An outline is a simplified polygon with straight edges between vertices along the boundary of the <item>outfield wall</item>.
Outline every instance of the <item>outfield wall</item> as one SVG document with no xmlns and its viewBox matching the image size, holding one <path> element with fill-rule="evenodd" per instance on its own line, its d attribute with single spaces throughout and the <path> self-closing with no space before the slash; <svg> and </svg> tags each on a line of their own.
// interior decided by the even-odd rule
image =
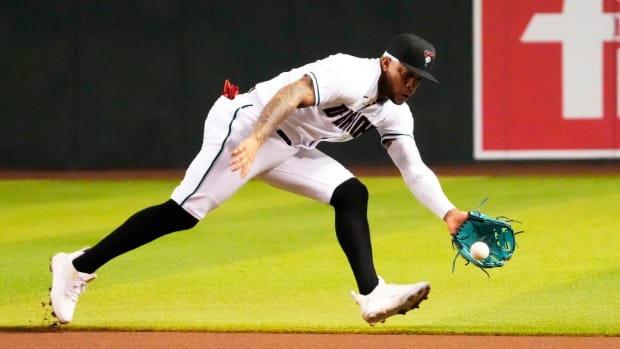
<svg viewBox="0 0 620 349">
<path fill-rule="evenodd" d="M 415 32 L 434 42 L 439 54 L 434 71 L 441 85 L 424 84 L 413 102 L 417 142 L 428 163 L 466 164 L 474 161 L 475 146 L 474 93 L 474 29 L 475 8 L 480 8 L 483 1 L 354 1 L 337 0 L 322 2 L 292 0 L 240 2 L 222 1 L 172 1 L 156 0 L 99 2 L 59 0 L 42 4 L 32 1 L 9 1 L 0 6 L 0 43 L 3 49 L 0 92 L 0 168 L 47 169 L 68 169 L 186 167 L 200 146 L 203 120 L 211 104 L 219 96 L 224 79 L 229 78 L 243 90 L 288 68 L 338 52 L 370 57 L 380 55 L 388 41 L 398 32 Z M 325 150 L 343 162 L 353 165 L 383 165 L 389 163 L 374 133 L 347 144 L 323 146 Z M 606 108 L 617 107 L 617 89 L 605 88 Z M 614 149 L 618 148 L 620 127 L 612 120 L 609 124 Z M 545 11 L 561 11 L 562 0 L 541 1 Z M 606 73 L 612 87 L 617 79 Z M 558 95 L 560 88 L 552 89 L 547 94 Z M 519 2 L 531 7 L 534 0 Z M 502 98 L 508 98 L 513 91 L 505 91 Z M 513 17 L 506 15 L 498 19 L 509 21 Z M 560 62 L 545 62 L 553 68 Z M 511 134 L 505 126 L 500 132 Z M 497 57 L 506 54 L 499 49 Z M 609 158 L 618 154 L 613 149 Z"/>
</svg>

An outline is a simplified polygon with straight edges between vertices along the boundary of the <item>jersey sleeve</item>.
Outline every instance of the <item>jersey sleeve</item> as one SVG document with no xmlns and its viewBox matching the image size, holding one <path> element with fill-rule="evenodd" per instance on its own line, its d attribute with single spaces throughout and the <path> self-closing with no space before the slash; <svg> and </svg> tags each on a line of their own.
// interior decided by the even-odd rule
<svg viewBox="0 0 620 349">
<path fill-rule="evenodd" d="M 438 217 L 443 219 L 447 212 L 455 207 L 446 196 L 435 173 L 427 167 L 422 160 L 418 149 L 413 139 L 403 138 L 392 143 L 387 150 L 389 155 L 399 170 L 405 182 L 414 196 L 424 205 Z"/>
<path fill-rule="evenodd" d="M 381 114 L 380 122 L 375 126 L 381 138 L 381 143 L 401 137 L 404 137 L 413 139 L 414 125 L 413 116 L 409 107 L 407 104 L 399 105 L 392 104 L 391 102 L 386 102 L 391 104 L 382 109 Z"/>
<path fill-rule="evenodd" d="M 366 85 L 357 81 L 363 68 L 358 66 L 364 62 L 352 56 L 341 54 L 335 54 L 323 59 L 305 65 L 280 74 L 274 78 L 256 85 L 256 91 L 262 104 L 266 104 L 273 95 L 281 88 L 301 78 L 305 75 L 309 76 L 312 80 L 315 94 L 315 105 L 321 107 L 332 106 L 340 104 L 346 104 L 359 98 L 359 95 L 365 92 L 360 90 Z"/>
<path fill-rule="evenodd" d="M 357 83 L 357 79 L 361 74 L 362 68 L 357 68 L 357 59 L 351 59 L 349 55 L 337 54 L 307 66 L 306 74 L 310 76 L 313 81 L 315 94 L 315 105 L 321 107 L 328 107 L 343 104 L 348 104 L 358 98 L 364 91 L 359 92 L 359 86 L 365 86 L 361 83 Z"/>
</svg>

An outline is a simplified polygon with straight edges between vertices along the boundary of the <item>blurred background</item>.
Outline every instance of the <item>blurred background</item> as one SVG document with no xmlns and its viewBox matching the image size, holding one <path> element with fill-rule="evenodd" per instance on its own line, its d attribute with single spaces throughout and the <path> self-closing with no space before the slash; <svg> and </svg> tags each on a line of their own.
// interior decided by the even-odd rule
<svg viewBox="0 0 620 349">
<path fill-rule="evenodd" d="M 433 72 L 442 84 L 424 84 L 412 101 L 418 146 L 428 164 L 470 164 L 474 162 L 473 81 L 474 38 L 472 18 L 476 1 L 413 1 L 333 0 L 322 2 L 296 0 L 256 1 L 192 1 L 150 0 L 98 1 L 59 0 L 48 2 L 3 0 L 0 5 L 0 43 L 2 48 L 0 76 L 0 169 L 71 169 L 186 168 L 201 145 L 203 121 L 211 105 L 221 93 L 224 80 L 229 79 L 244 91 L 282 71 L 340 52 L 366 57 L 379 57 L 392 37 L 401 32 L 414 32 L 434 43 L 439 54 Z M 378 166 L 390 164 L 374 131 L 352 142 L 336 145 L 323 144 L 319 147 L 347 165 Z"/>
<path fill-rule="evenodd" d="M 59 0 L 50 2 L 32 1 L 2 1 L 0 8 L 1 78 L 0 109 L 0 168 L 15 169 L 181 168 L 187 166 L 201 146 L 203 121 L 211 105 L 220 96 L 224 79 L 230 79 L 244 91 L 282 71 L 340 52 L 367 57 L 379 57 L 392 37 L 401 32 L 415 32 L 434 43 L 439 51 L 435 70 L 441 86 L 425 85 L 414 99 L 419 147 L 428 150 L 428 160 L 458 162 L 471 161 L 471 6 L 469 2 L 356 1 L 332 0 L 325 2 L 284 0 L 270 1 L 178 1 L 156 0 L 88 1 Z M 373 131 L 350 144 L 323 147 L 343 162 L 362 165 L 384 164 L 389 161 Z"/>
</svg>

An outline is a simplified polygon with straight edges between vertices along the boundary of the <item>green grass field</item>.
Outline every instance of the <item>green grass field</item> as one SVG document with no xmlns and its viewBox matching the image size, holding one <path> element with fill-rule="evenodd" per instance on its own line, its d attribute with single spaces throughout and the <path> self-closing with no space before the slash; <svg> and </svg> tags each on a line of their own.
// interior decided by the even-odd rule
<svg viewBox="0 0 620 349">
<path fill-rule="evenodd" d="M 253 181 L 192 230 L 169 235 L 110 262 L 97 272 L 99 278 L 92 282 L 79 304 L 70 329 L 180 330 L 439 333 L 620 335 L 620 260 L 619 255 L 620 177 L 441 177 L 443 188 L 455 204 L 464 209 L 474 209 L 485 196 L 491 197 L 482 210 L 491 215 L 506 215 L 523 222 L 514 226 L 527 232 L 518 236 L 518 246 L 513 259 L 505 267 L 490 270 L 491 278 L 459 259 L 454 275 L 450 272 L 454 253 L 444 224 L 416 201 L 399 178 L 362 177 L 371 192 L 369 209 L 376 267 L 387 282 L 429 281 L 433 287 L 429 298 L 418 310 L 388 319 L 386 323 L 371 329 L 360 317 L 358 308 L 348 293 L 356 285 L 333 231 L 333 213 L 331 208 Z M 0 182 L 0 276 L 2 291 L 0 302 L 0 329 L 46 328 L 53 322 L 46 309 L 51 274 L 47 271 L 50 256 L 58 251 L 70 251 L 95 243 L 138 209 L 165 201 L 178 180 L 102 181 L 21 180 Z"/>
</svg>

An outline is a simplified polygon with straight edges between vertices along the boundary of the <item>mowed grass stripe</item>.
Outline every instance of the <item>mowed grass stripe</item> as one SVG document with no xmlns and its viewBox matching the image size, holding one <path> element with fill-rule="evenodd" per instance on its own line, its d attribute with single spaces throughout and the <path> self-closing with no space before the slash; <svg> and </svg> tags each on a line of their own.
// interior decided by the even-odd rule
<svg viewBox="0 0 620 349">
<path fill-rule="evenodd" d="M 72 328 L 158 329 L 354 332 L 542 333 L 619 335 L 620 331 L 618 292 L 620 264 L 615 251 L 620 244 L 614 219 L 620 207 L 620 177 L 441 177 L 442 185 L 454 203 L 464 209 L 474 209 L 486 195 L 491 198 L 481 209 L 492 215 L 504 214 L 520 221 L 525 233 L 519 236 L 515 258 L 503 268 L 490 270 L 491 278 L 458 259 L 455 274 L 450 273 L 454 252 L 443 224 L 412 197 L 400 178 L 362 177 L 372 194 L 369 209 L 376 264 L 379 273 L 391 282 L 431 281 L 431 298 L 418 310 L 389 320 L 383 327 L 371 329 L 364 324 L 348 291 L 355 288 L 353 278 L 333 232 L 333 213 L 330 207 L 268 187 L 261 182 L 252 182 L 192 230 L 173 234 L 121 257 L 103 267 L 78 307 Z M 96 242 L 138 209 L 165 201 L 177 180 L 113 181 L 4 181 L 0 182 L 1 207 L 0 218 L 5 223 L 0 229 L 2 293 L 0 328 L 34 328 L 47 326 L 41 304 L 46 299 L 50 276 L 46 270 L 49 257 L 58 250 L 72 250 Z"/>
</svg>

